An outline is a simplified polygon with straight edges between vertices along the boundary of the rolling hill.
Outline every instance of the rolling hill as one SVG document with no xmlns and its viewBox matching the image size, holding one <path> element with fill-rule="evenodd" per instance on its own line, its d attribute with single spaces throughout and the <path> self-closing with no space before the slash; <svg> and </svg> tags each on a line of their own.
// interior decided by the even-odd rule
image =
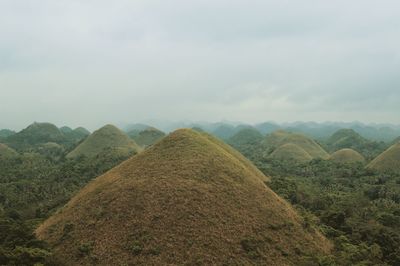
<svg viewBox="0 0 400 266">
<path fill-rule="evenodd" d="M 112 125 L 107 125 L 97 130 L 90 135 L 80 144 L 65 157 L 70 158 L 75 158 L 81 156 L 94 157 L 101 153 L 105 151 L 113 152 L 124 155 L 136 153 L 140 151 L 140 147 L 127 135 L 119 129 Z"/>
<path fill-rule="evenodd" d="M 297 133 L 292 133 L 280 130 L 267 135 L 262 144 L 264 148 L 265 152 L 264 156 L 268 157 L 272 152 L 280 146 L 287 144 L 294 144 L 301 148 L 312 157 L 312 159 L 320 158 L 321 159 L 328 159 L 329 155 L 320 145 L 313 140 L 304 135 Z"/>
<path fill-rule="evenodd" d="M 266 177 L 246 159 L 233 149 L 210 135 L 183 128 L 172 133 L 154 145 L 94 180 L 81 190 L 66 206 L 43 223 L 36 231 L 38 237 L 49 242 L 54 248 L 54 253 L 70 265 L 278 265 L 291 265 L 300 261 L 302 256 L 313 254 L 325 254 L 330 252 L 331 244 L 323 236 L 313 229 L 306 229 L 301 218 L 288 203 L 279 197 L 265 185 Z"/>
<path fill-rule="evenodd" d="M 290 161 L 298 163 L 302 163 L 310 161 L 314 158 L 309 154 L 302 148 L 295 144 L 291 143 L 287 143 L 280 146 L 273 151 L 269 156 L 270 159 L 285 161 Z"/>
<path fill-rule="evenodd" d="M 352 149 L 342 149 L 335 152 L 331 155 L 330 160 L 331 160 L 338 163 L 365 163 L 365 159 L 361 154 L 356 151 Z"/>
<path fill-rule="evenodd" d="M 382 172 L 396 172 L 396 173 L 400 172 L 400 142 L 397 143 L 391 146 L 367 165 L 367 168 L 373 169 Z"/>
</svg>

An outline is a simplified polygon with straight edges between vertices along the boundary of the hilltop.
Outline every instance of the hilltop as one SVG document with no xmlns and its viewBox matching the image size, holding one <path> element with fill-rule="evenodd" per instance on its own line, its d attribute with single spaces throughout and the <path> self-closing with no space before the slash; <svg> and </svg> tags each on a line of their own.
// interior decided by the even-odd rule
<svg viewBox="0 0 400 266">
<path fill-rule="evenodd" d="M 73 150 L 67 154 L 67 158 L 72 158 L 81 156 L 92 157 L 96 156 L 105 151 L 114 152 L 120 154 L 127 154 L 136 153 L 141 150 L 138 145 L 123 132 L 119 129 L 112 125 L 107 125 L 97 130 L 90 135 L 80 144 Z"/>
<path fill-rule="evenodd" d="M 381 172 L 400 172 L 400 142 L 397 143 L 391 146 L 367 165 L 367 168 L 374 169 Z"/>
<path fill-rule="evenodd" d="M 314 159 L 318 158 L 325 159 L 329 159 L 329 154 L 317 143 L 313 140 L 302 134 L 298 133 L 292 133 L 281 130 L 278 130 L 266 136 L 262 144 L 265 150 L 266 156 L 268 156 L 276 149 L 280 146 L 291 143 L 296 145 L 301 148 L 307 153 Z"/>
<path fill-rule="evenodd" d="M 288 203 L 276 195 L 264 182 L 267 178 L 245 158 L 233 149 L 210 135 L 186 129 L 182 129 L 172 133 L 154 145 L 94 180 L 85 187 L 62 209 L 43 223 L 36 231 L 38 237 L 49 242 L 54 248 L 55 254 L 72 265 L 184 265 L 290 265 L 298 262 L 303 255 L 329 253 L 331 245 L 328 241 L 312 228 L 305 229 L 301 218 Z"/>
<path fill-rule="evenodd" d="M 335 152 L 331 155 L 330 160 L 331 160 L 338 163 L 365 163 L 365 159 L 361 154 L 356 151 L 352 149 L 342 149 L 340 150 Z"/>
<path fill-rule="evenodd" d="M 60 144 L 63 144 L 67 142 L 67 140 L 63 133 L 54 125 L 50 123 L 38 123 L 36 122 L 19 132 L 8 137 L 5 141 L 10 147 L 20 150 L 28 149 L 36 145 L 45 143 L 52 142 Z"/>
<path fill-rule="evenodd" d="M 300 163 L 304 163 L 312 160 L 314 158 L 309 154 L 302 148 L 295 144 L 291 143 L 287 143 L 280 146 L 272 152 L 269 156 L 270 159 L 285 161 L 290 161 Z"/>
<path fill-rule="evenodd" d="M 0 143 L 0 158 L 8 158 L 18 156 L 18 153 L 16 151 L 4 144 Z"/>
<path fill-rule="evenodd" d="M 165 133 L 153 127 L 149 127 L 137 133 L 136 131 L 130 132 L 128 134 L 136 143 L 142 147 L 147 147 L 152 145 L 162 138 L 166 135 Z"/>
</svg>

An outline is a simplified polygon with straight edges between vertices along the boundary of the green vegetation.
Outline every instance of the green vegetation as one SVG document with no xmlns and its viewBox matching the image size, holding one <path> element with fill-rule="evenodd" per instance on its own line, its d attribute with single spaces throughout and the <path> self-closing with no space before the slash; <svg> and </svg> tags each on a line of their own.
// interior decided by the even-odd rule
<svg viewBox="0 0 400 266">
<path fill-rule="evenodd" d="M 262 141 L 264 137 L 258 130 L 254 128 L 249 127 L 241 130 L 227 140 L 228 141 L 226 142 L 239 151 L 244 155 L 249 158 L 249 157 L 256 156 L 256 152 L 255 151 L 259 148 Z"/>
<path fill-rule="evenodd" d="M 332 160 L 315 160 L 305 163 L 300 163 L 268 159 L 263 159 L 254 163 L 264 172 L 272 175 L 271 180 L 268 184 L 273 190 L 286 199 L 302 214 L 306 227 L 311 226 L 319 228 L 334 244 L 334 249 L 332 255 L 323 257 L 303 257 L 303 265 L 400 265 L 400 174 L 380 174 L 365 168 L 363 164 L 357 163 L 347 164 L 337 163 Z"/>
<path fill-rule="evenodd" d="M 0 159 L 8 158 L 10 157 L 14 157 L 18 156 L 18 153 L 14 150 L 8 147 L 7 145 L 0 143 Z"/>
<path fill-rule="evenodd" d="M 6 138 L 5 143 L 11 147 L 17 150 L 24 151 L 29 149 L 38 144 L 42 144 L 50 142 L 61 144 L 69 144 L 68 139 L 64 135 L 55 125 L 48 123 L 36 123 L 36 122 L 21 131 Z"/>
<path fill-rule="evenodd" d="M 363 137 L 352 129 L 341 129 L 336 132 L 327 140 L 326 145 L 329 151 L 334 152 L 344 148 L 352 149 L 360 153 L 365 157 L 369 159 L 375 158 L 377 155 L 385 149 L 386 145 L 384 142 L 371 141 Z"/>
</svg>

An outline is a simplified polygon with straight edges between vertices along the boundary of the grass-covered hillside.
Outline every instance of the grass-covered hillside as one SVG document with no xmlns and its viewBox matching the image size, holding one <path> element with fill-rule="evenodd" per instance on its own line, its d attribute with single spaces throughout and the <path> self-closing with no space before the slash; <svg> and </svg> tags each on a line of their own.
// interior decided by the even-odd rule
<svg viewBox="0 0 400 266">
<path fill-rule="evenodd" d="M 52 245 L 56 254 L 70 265 L 85 265 L 89 264 L 104 265 L 243 265 L 259 264 L 264 265 L 287 265 L 300 262 L 306 256 L 329 254 L 331 245 L 318 231 L 305 225 L 303 220 L 288 203 L 281 199 L 263 183 L 268 179 L 248 161 L 238 153 L 228 146 L 208 135 L 185 129 L 176 131 L 145 151 L 135 156 L 92 182 L 84 188 L 61 210 L 42 224 L 36 231 L 38 236 Z"/>
</svg>

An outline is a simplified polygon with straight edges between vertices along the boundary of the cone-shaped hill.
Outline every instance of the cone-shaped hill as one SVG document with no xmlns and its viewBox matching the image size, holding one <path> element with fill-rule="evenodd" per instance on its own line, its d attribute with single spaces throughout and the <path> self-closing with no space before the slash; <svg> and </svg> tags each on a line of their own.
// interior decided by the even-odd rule
<svg viewBox="0 0 400 266">
<path fill-rule="evenodd" d="M 152 145 L 162 138 L 165 137 L 165 133 L 153 127 L 149 127 L 137 133 L 131 134 L 133 133 L 128 133 L 128 134 L 136 143 L 142 147 L 147 147 Z"/>
<path fill-rule="evenodd" d="M 7 158 L 14 157 L 18 156 L 18 153 L 16 151 L 4 144 L 0 143 L 0 158 Z"/>
<path fill-rule="evenodd" d="M 368 168 L 377 170 L 381 172 L 400 172 L 400 142 L 395 144 L 394 144 L 368 164 L 367 167 Z"/>
<path fill-rule="evenodd" d="M 344 163 L 365 163 L 365 159 L 361 154 L 356 151 L 352 149 L 341 149 L 341 150 L 334 152 L 329 159 L 335 162 L 343 164 Z"/>
<path fill-rule="evenodd" d="M 67 154 L 67 158 L 72 158 L 82 156 L 90 157 L 94 157 L 101 153 L 109 150 L 110 152 L 117 153 L 123 155 L 127 155 L 131 153 L 136 153 L 140 151 L 140 147 L 127 135 L 119 129 L 112 125 L 107 125 L 94 132 L 90 135 L 80 144 L 73 150 Z"/>
<path fill-rule="evenodd" d="M 322 147 L 313 140 L 302 134 L 296 133 L 290 133 L 285 131 L 279 130 L 267 135 L 263 142 L 263 145 L 266 151 L 267 155 L 270 155 L 272 151 L 285 144 L 291 143 L 296 145 L 301 148 L 312 157 L 312 159 L 320 158 L 323 159 L 328 159 L 329 155 Z"/>
<path fill-rule="evenodd" d="M 13 135 L 9 136 L 6 140 L 6 142 L 10 147 L 23 150 L 24 149 L 30 148 L 35 145 L 42 144 L 50 142 L 58 143 L 59 144 L 63 144 L 67 142 L 67 140 L 63 133 L 54 125 L 50 123 L 38 123 L 36 122 L 19 132 Z"/>
<path fill-rule="evenodd" d="M 86 265 L 92 263 L 99 265 L 248 265 L 252 264 L 273 265 L 288 265 L 299 260 L 300 254 L 319 253 L 330 252 L 330 243 L 317 232 L 304 229 L 301 219 L 287 202 L 279 197 L 262 182 L 267 178 L 246 159 L 232 148 L 207 134 L 187 129 L 181 129 L 170 134 L 154 145 L 89 183 L 62 209 L 43 223 L 36 231 L 38 237 L 49 242 L 54 248 L 56 255 L 67 261 L 69 265 Z"/>
<path fill-rule="evenodd" d="M 269 157 L 271 159 L 279 160 L 296 162 L 298 163 L 302 163 L 310 161 L 314 158 L 310 155 L 302 148 L 295 144 L 291 143 L 288 143 L 281 146 L 280 146 L 271 153 Z"/>
</svg>

